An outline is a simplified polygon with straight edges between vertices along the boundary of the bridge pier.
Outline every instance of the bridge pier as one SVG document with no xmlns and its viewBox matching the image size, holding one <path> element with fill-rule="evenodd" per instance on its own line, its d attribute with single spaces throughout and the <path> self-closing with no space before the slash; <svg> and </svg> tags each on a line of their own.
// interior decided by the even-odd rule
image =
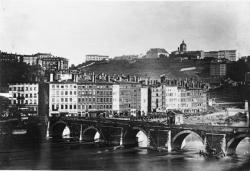
<svg viewBox="0 0 250 171">
<path fill-rule="evenodd" d="M 205 136 L 204 144 L 205 146 L 205 150 L 207 154 L 219 154 L 221 153 L 226 154 L 226 134 L 220 134 L 210 133 L 206 133 Z"/>
<path fill-rule="evenodd" d="M 166 143 L 168 150 L 168 152 L 171 152 L 172 151 L 171 138 L 171 129 L 170 131 L 169 129 L 168 134 L 167 145 Z"/>
</svg>

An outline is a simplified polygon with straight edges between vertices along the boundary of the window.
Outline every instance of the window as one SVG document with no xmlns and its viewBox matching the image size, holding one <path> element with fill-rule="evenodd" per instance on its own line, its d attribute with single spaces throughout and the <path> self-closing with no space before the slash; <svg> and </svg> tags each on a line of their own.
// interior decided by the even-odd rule
<svg viewBox="0 0 250 171">
<path fill-rule="evenodd" d="M 70 104 L 69 109 L 72 109 L 72 105 L 71 106 Z"/>
<path fill-rule="evenodd" d="M 61 98 L 61 102 L 64 102 L 64 98 Z"/>
<path fill-rule="evenodd" d="M 61 105 L 61 109 L 64 109 L 64 105 Z"/>
<path fill-rule="evenodd" d="M 76 91 L 74 91 L 74 95 L 76 95 Z"/>
<path fill-rule="evenodd" d="M 65 98 L 65 102 L 68 102 L 68 98 Z"/>
<path fill-rule="evenodd" d="M 72 91 L 70 91 L 70 95 L 72 95 Z"/>
<path fill-rule="evenodd" d="M 63 84 L 62 86 L 61 84 L 61 88 L 64 88 Z"/>
<path fill-rule="evenodd" d="M 68 95 L 68 91 L 65 91 L 65 95 Z"/>
<path fill-rule="evenodd" d="M 76 109 L 76 105 L 74 105 L 74 109 Z"/>
<path fill-rule="evenodd" d="M 72 102 L 72 98 L 70 98 L 70 102 Z"/>
<path fill-rule="evenodd" d="M 55 88 L 55 85 L 52 85 L 52 88 Z"/>
<path fill-rule="evenodd" d="M 30 98 L 32 98 L 32 94 L 30 94 Z"/>
<path fill-rule="evenodd" d="M 65 105 L 65 109 L 68 109 L 68 105 Z"/>
<path fill-rule="evenodd" d="M 61 91 L 61 95 L 64 95 L 64 91 Z"/>
</svg>

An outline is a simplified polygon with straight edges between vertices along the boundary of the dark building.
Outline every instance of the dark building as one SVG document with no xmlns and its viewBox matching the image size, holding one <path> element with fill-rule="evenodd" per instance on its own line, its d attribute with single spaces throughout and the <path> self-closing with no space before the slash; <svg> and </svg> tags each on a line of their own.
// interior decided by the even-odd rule
<svg viewBox="0 0 250 171">
<path fill-rule="evenodd" d="M 41 58 L 38 58 L 38 65 L 39 65 L 45 69 L 45 70 L 54 71 L 68 69 L 68 59 L 60 57 L 45 57 Z"/>
</svg>

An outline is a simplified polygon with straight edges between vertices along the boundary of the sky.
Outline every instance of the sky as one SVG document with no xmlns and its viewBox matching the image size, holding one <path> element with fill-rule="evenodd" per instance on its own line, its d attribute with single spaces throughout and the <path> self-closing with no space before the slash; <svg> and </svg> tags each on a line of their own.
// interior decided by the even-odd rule
<svg viewBox="0 0 250 171">
<path fill-rule="evenodd" d="M 208 51 L 213 50 L 236 49 L 240 55 L 250 55 L 250 1 L 211 1 L 207 2 L 201 1 L 118 1 L 93 1 L 71 0 L 0 0 L 0 50 L 13 53 L 24 54 L 34 54 L 38 52 L 51 53 L 54 55 L 68 58 L 71 64 L 78 64 L 84 62 L 86 54 L 92 54 L 109 55 L 110 57 L 133 54 L 144 54 L 151 48 L 164 48 L 169 52 L 176 50 L 182 40 L 185 40 L 188 50 L 203 50 Z"/>
</svg>

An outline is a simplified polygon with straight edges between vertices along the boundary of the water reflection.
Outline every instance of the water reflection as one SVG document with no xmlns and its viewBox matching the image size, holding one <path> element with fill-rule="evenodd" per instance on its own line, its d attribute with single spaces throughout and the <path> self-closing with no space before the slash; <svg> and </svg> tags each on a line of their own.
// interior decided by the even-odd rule
<svg viewBox="0 0 250 171">
<path fill-rule="evenodd" d="M 193 135 L 188 135 L 183 146 L 183 151 L 167 153 L 166 151 L 162 152 L 158 152 L 150 150 L 138 148 L 120 149 L 115 149 L 112 147 L 97 147 L 93 144 L 89 143 L 79 142 L 74 140 L 64 139 L 59 141 L 51 140 L 44 140 L 39 143 L 35 143 L 30 139 L 18 137 L 1 137 L 0 152 L 0 160 L 1 158 L 0 167 L 2 169 L 68 169 L 103 170 L 176 170 L 204 170 L 245 170 L 250 169 L 249 165 L 250 159 L 250 143 L 249 138 L 244 139 L 239 145 L 236 151 L 236 155 L 217 160 L 213 159 L 205 159 L 198 154 L 200 149 L 204 148 L 202 142 Z"/>
</svg>

